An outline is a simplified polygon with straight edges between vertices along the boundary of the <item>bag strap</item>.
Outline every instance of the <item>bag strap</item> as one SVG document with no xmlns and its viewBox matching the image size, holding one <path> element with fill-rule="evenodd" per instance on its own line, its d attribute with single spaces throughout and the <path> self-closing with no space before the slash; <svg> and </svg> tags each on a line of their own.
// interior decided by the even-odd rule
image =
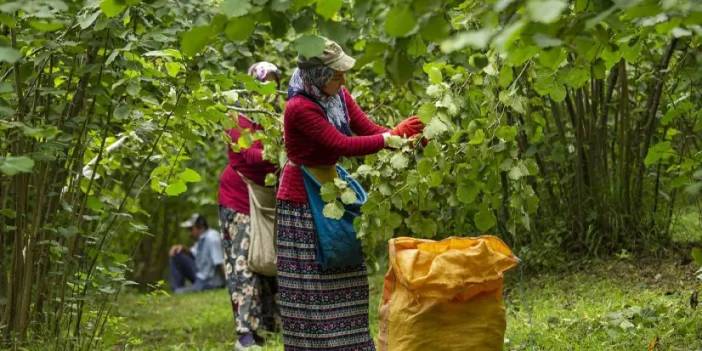
<svg viewBox="0 0 702 351">
<path fill-rule="evenodd" d="M 249 178 L 245 176 L 239 171 L 235 169 L 234 170 L 241 178 L 247 185 L 254 187 L 262 188 L 264 189 L 277 190 L 277 186 L 272 187 L 268 187 L 268 186 L 258 184 Z"/>
<path fill-rule="evenodd" d="M 255 202 L 255 206 L 261 208 L 265 208 L 261 204 L 260 200 L 256 195 L 256 190 L 261 191 L 272 191 L 274 195 L 278 190 L 274 187 L 268 187 L 262 186 L 256 183 L 242 174 L 238 170 L 237 173 L 247 185 L 248 190 L 249 194 L 249 200 Z"/>
</svg>

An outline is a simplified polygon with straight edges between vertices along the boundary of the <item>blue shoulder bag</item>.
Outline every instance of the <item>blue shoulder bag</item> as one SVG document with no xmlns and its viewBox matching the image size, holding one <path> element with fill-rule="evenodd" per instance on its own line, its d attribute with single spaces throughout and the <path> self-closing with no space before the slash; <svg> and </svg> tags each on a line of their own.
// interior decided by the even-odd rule
<svg viewBox="0 0 702 351">
<path fill-rule="evenodd" d="M 353 225 L 354 219 L 360 215 L 360 208 L 367 200 L 367 194 L 363 187 L 342 167 L 336 164 L 336 168 L 339 178 L 347 182 L 350 188 L 355 192 L 357 200 L 354 204 L 345 205 L 345 211 L 343 216 L 340 220 L 324 217 L 323 210 L 325 204 L 320 195 L 321 184 L 316 178 L 306 167 L 302 166 L 304 183 L 316 230 L 318 244 L 316 249 L 317 253 L 317 262 L 326 270 L 360 265 L 363 261 L 363 256 L 361 244 L 357 237 Z"/>
</svg>

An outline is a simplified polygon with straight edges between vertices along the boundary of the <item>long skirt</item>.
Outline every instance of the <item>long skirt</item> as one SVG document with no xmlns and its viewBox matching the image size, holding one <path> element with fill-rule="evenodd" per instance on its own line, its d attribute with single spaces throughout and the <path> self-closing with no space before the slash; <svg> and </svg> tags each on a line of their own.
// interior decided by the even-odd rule
<svg viewBox="0 0 702 351">
<path fill-rule="evenodd" d="M 371 351 L 376 350 L 369 331 L 368 309 L 369 305 L 369 290 L 366 268 L 364 264 L 343 269 L 323 270 L 316 261 L 316 235 L 312 215 L 307 204 L 284 201 L 279 201 L 277 205 L 277 258 L 279 293 L 279 302 L 283 325 L 283 339 L 286 351 L 315 350 Z"/>
<path fill-rule="evenodd" d="M 269 331 L 276 331 L 279 320 L 279 312 L 275 297 L 277 289 L 276 278 L 264 276 L 250 271 L 247 264 L 247 260 L 250 240 L 250 217 L 226 207 L 220 205 L 220 225 L 222 236 L 222 242 L 225 253 L 225 260 L 226 282 L 229 291 L 236 327 L 237 333 L 242 334 L 256 331 L 262 329 Z"/>
</svg>

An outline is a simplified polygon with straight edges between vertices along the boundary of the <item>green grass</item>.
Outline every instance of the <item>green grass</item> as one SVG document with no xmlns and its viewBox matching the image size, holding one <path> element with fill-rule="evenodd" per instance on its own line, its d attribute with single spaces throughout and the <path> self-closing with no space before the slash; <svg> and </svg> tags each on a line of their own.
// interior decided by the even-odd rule
<svg viewBox="0 0 702 351">
<path fill-rule="evenodd" d="M 699 207 L 691 206 L 681 211 L 679 215 L 675 217 L 673 225 L 673 241 L 680 243 L 702 243 L 702 211 Z"/>
<path fill-rule="evenodd" d="M 225 288 L 201 293 L 184 295 L 168 295 L 164 292 L 155 294 L 128 294 L 121 298 L 117 307 L 117 312 L 107 329 L 104 343 L 118 350 L 232 350 L 235 339 L 235 332 L 230 304 Z M 279 338 L 274 338 L 266 348 L 268 350 L 282 350 Z"/>
<path fill-rule="evenodd" d="M 522 284 L 515 282 L 507 300 L 508 307 L 507 350 L 647 350 L 650 343 L 657 345 L 655 350 L 680 350 L 691 351 L 702 350 L 702 310 L 695 310 L 690 307 L 689 301 L 692 291 L 700 287 L 700 283 L 693 280 L 694 266 L 678 267 L 676 262 L 619 262 L 597 264 L 590 269 L 564 274 L 546 275 L 528 280 Z"/>
<path fill-rule="evenodd" d="M 590 268 L 569 272 L 552 273 L 520 279 L 518 271 L 510 273 L 506 285 L 508 321 L 506 350 L 647 350 L 648 345 L 655 339 L 658 350 L 702 351 L 702 307 L 694 311 L 689 305 L 689 297 L 694 288 L 700 288 L 700 283 L 693 279 L 694 266 L 680 266 L 674 261 L 635 262 L 631 261 L 611 261 L 589 265 Z M 224 289 L 204 293 L 182 296 L 169 296 L 165 294 L 129 294 L 122 297 L 117 307 L 117 316 L 112 319 L 105 337 L 105 348 L 113 350 L 232 350 L 235 338 L 230 306 Z M 371 328 L 375 336 L 377 332 L 377 304 L 382 285 L 382 275 L 374 275 L 371 279 Z M 265 350 L 282 350 L 280 336 L 273 335 Z"/>
</svg>

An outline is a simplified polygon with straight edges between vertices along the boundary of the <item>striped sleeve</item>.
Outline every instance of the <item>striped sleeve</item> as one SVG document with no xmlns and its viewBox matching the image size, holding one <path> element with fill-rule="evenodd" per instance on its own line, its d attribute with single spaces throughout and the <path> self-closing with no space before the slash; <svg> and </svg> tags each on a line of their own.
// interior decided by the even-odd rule
<svg viewBox="0 0 702 351">
<path fill-rule="evenodd" d="M 327 121 L 321 108 L 312 102 L 299 98 L 293 98 L 288 103 L 285 113 L 285 123 L 291 125 L 301 134 L 308 138 L 315 140 L 323 146 L 329 148 L 331 152 L 335 153 L 341 156 L 360 156 L 374 153 L 380 150 L 384 147 L 384 139 L 381 134 L 362 136 L 347 136 L 337 130 L 332 124 Z"/>
</svg>

